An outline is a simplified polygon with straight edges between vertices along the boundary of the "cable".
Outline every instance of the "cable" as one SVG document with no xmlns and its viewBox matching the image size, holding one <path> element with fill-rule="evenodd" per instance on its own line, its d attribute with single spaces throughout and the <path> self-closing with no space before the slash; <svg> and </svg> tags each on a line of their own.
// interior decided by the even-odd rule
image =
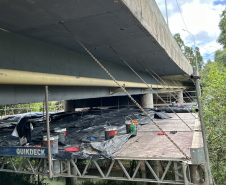
<svg viewBox="0 0 226 185">
<path fill-rule="evenodd" d="M 170 88 L 168 84 L 156 73 L 144 62 L 143 63 L 157 76 L 159 79 L 162 79 L 160 80 Z M 179 86 L 175 83 L 177 87 L 181 88 L 179 87 L 182 85 Z M 190 100 L 191 101 L 192 101 L 189 97 L 185 94 Z M 185 103 L 186 103 L 184 100 L 182 101 Z M 184 91 L 186 92 L 185 88 Z M 189 109 L 188 112 L 190 113 Z M 192 115 L 196 118 L 193 114 Z M 174 93 L 175 95 L 177 94 L 175 93 Z M 183 104 L 182 106 L 184 107 Z M 164 71 L 164 70 L 163 69 L 163 71 Z M 151 75 L 152 75 L 152 74 L 151 73 Z M 153 75 L 153 77 L 154 77 L 154 76 Z M 159 81 L 159 83 L 160 83 L 160 82 Z"/>
<path fill-rule="evenodd" d="M 161 84 L 160 82 L 154 75 L 150 73 L 148 69 L 146 68 L 137 60 L 137 62 L 139 62 L 142 67 L 154 78 L 157 82 Z M 167 83 L 158 75 L 148 66 L 149 69 L 156 74 L 159 78 L 160 79 L 162 79 L 160 80 L 164 82 L 162 83 L 164 83 L 169 87 Z M 187 106 L 186 108 L 183 104 L 181 104 L 183 108 L 184 107 L 188 112 L 189 113 L 195 118 L 197 118 L 188 110 Z M 171 92 L 167 90 L 168 89 L 164 87 L 166 86 L 162 85 L 164 88 L 165 89 L 169 92 L 169 94 L 173 96 L 173 99 L 174 97 L 177 101 L 178 100 Z M 144 63 L 146 66 L 148 65 Z M 183 102 L 184 104 L 184 99 Z M 165 101 L 164 103 L 166 104 Z"/>
<path fill-rule="evenodd" d="M 182 14 L 178 1 L 176 0 L 177 5 L 181 16 L 186 29 L 187 31 L 188 29 L 185 22 L 183 17 Z M 191 35 L 189 33 L 190 38 L 192 39 Z"/>
<path fill-rule="evenodd" d="M 171 80 L 171 75 L 170 77 L 171 81 L 173 81 L 177 86 L 181 86 L 181 84 L 177 81 L 175 82 L 172 78 Z M 185 89 L 185 91 L 190 97 L 190 98 L 185 94 L 190 101 L 192 102 L 194 100 L 192 100 L 190 95 Z M 177 85 L 178 84 L 180 85 Z"/>
<path fill-rule="evenodd" d="M 166 106 L 180 119 L 192 132 L 192 130 L 186 122 L 174 111 L 173 110 L 170 106 L 168 106 L 165 102 L 161 97 L 162 96 L 159 96 L 157 92 L 153 90 L 153 88 L 149 86 L 143 78 L 129 65 L 116 51 L 110 46 L 109 46 L 119 57 L 135 74 L 147 85 L 147 87 L 151 89 L 158 97 L 158 99 L 159 97 L 161 101 L 166 104 Z"/>
<path fill-rule="evenodd" d="M 174 82 L 175 85 L 179 87 L 181 86 L 181 85 L 178 81 L 179 85 L 172 79 L 170 75 L 168 76 L 170 76 L 170 80 L 173 82 Z M 191 98 L 190 100 L 191 96 L 190 97 L 190 99 L 189 97 L 185 94 L 187 97 L 187 99 L 188 97 L 191 102 L 193 102 L 193 101 Z M 167 76 L 169 75 L 164 71 L 166 70 L 163 70 Z M 188 93 L 189 96 L 189 93 L 185 90 L 186 93 Z"/>
<path fill-rule="evenodd" d="M 192 103 L 193 101 L 189 93 L 185 90 L 185 93 L 187 93 L 187 94 L 185 94 L 187 97 Z M 178 86 L 181 86 L 181 84 L 177 81 L 175 82 L 174 80 L 171 79 L 176 85 L 179 84 Z M 171 78 L 171 77 L 170 77 Z M 187 95 L 188 94 L 188 95 Z M 190 96 L 190 97 L 189 96 Z"/>
</svg>

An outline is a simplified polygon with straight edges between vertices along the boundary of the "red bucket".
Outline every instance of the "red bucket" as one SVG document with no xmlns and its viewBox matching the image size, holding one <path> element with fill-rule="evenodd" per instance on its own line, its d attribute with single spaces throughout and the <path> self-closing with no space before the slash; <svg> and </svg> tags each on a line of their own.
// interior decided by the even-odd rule
<svg viewBox="0 0 226 185">
<path fill-rule="evenodd" d="M 109 127 L 105 127 L 105 140 L 108 140 L 114 138 L 117 134 L 117 127 L 115 126 L 111 126 Z"/>
</svg>

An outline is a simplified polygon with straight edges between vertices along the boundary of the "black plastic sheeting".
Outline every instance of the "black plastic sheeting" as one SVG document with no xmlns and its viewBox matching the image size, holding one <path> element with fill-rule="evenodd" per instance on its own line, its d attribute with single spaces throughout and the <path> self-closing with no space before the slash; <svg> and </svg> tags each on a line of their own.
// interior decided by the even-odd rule
<svg viewBox="0 0 226 185">
<path fill-rule="evenodd" d="M 192 107 L 197 107 L 197 104 L 183 104 L 183 106 L 181 105 L 172 106 L 171 104 L 170 108 L 165 106 L 161 106 L 155 107 L 155 109 L 154 110 L 158 112 L 160 112 L 173 113 L 173 111 L 176 113 L 188 113 L 188 109 L 190 113 L 191 111 L 192 113 Z"/>
<path fill-rule="evenodd" d="M 138 128 L 142 125 L 151 123 L 151 120 L 138 109 L 136 108 L 122 108 L 118 110 L 104 109 L 105 110 L 100 109 L 81 111 L 73 113 L 68 113 L 64 112 L 60 113 L 51 113 L 50 116 L 51 119 L 50 124 L 50 131 L 53 136 L 54 134 L 53 129 L 56 127 L 62 128 L 66 128 L 67 132 L 65 142 L 59 144 L 59 150 L 58 154 L 54 154 L 52 158 L 63 160 L 63 159 L 78 158 L 111 158 L 112 154 L 118 150 L 127 142 L 129 138 L 133 136 L 132 134 L 126 134 L 125 119 L 132 119 L 138 121 Z M 43 135 L 46 135 L 46 131 L 45 114 L 41 113 L 29 113 L 10 117 L 4 119 L 12 119 L 20 121 L 21 118 L 25 116 L 36 120 L 33 124 L 34 128 L 35 129 L 31 132 L 32 142 L 28 145 L 32 146 L 38 144 L 42 144 Z M 9 130 L 0 129 L 0 146 L 19 146 L 19 142 L 18 138 L 11 136 L 11 134 L 15 126 L 10 127 L 12 128 L 6 128 Z M 112 139 L 105 141 L 105 136 L 104 127 L 109 126 L 108 122 L 113 126 L 117 126 L 117 136 Z M 65 148 L 78 147 L 81 149 L 77 152 L 65 152 Z M 145 109 L 148 114 L 154 119 L 156 112 L 150 109 Z M 96 140 L 90 141 L 92 136 Z M 168 115 L 163 113 L 162 115 L 166 117 Z M 160 118 L 164 118 L 161 115 Z"/>
<path fill-rule="evenodd" d="M 144 116 L 139 109 L 130 108 L 130 109 L 125 108 L 118 110 L 108 110 L 98 111 L 89 111 L 79 114 L 78 121 L 74 121 L 67 126 L 67 135 L 65 144 L 67 148 L 68 146 L 72 147 L 76 146 L 81 148 L 79 152 L 74 152 L 68 153 L 61 151 L 57 154 L 53 155 L 55 159 L 82 158 L 100 158 L 102 157 L 107 158 L 111 158 L 112 154 L 120 149 L 127 141 L 133 134 L 126 134 L 125 119 L 130 119 L 137 120 L 139 124 L 146 124 L 151 123 L 151 120 Z M 105 141 L 105 136 L 104 127 L 109 126 L 108 122 L 113 126 L 117 126 L 117 136 L 112 139 Z M 154 118 L 154 111 L 147 109 L 148 114 Z M 96 141 L 89 141 L 92 136 Z M 64 120 L 60 120 L 62 129 L 63 128 L 62 124 Z M 51 127 L 54 125 L 52 123 Z"/>
<path fill-rule="evenodd" d="M 167 119 L 172 117 L 167 114 L 168 113 L 162 112 L 155 112 L 155 114 L 154 118 L 161 119 Z"/>
</svg>

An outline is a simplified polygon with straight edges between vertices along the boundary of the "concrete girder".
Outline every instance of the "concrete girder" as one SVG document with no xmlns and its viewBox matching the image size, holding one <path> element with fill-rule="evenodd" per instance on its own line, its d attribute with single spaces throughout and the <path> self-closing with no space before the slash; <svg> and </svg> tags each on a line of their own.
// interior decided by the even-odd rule
<svg viewBox="0 0 226 185">
<path fill-rule="evenodd" d="M 43 85 L 48 85 L 51 93 L 49 101 L 105 97 L 109 96 L 110 86 L 115 87 L 109 77 L 85 52 L 58 22 L 59 20 L 63 20 L 68 27 L 101 62 L 118 81 L 132 83 L 139 86 L 130 88 L 126 83 L 126 87 L 131 94 L 144 94 L 140 88 L 146 88 L 145 84 L 139 85 L 140 81 L 134 73 L 124 65 L 118 57 L 107 47 L 110 45 L 131 65 L 148 84 L 158 85 L 158 83 L 140 66 L 136 60 L 143 62 L 150 66 L 158 75 L 162 76 L 166 73 L 169 75 L 177 75 L 190 74 L 189 70 L 190 66 L 181 58 L 179 49 L 177 52 L 177 45 L 173 45 L 174 40 L 167 39 L 170 34 L 165 28 L 164 24 L 161 20 L 161 14 L 155 2 L 146 0 L 142 1 L 131 1 L 131 4 L 126 4 L 126 10 L 122 8 L 122 1 L 125 5 L 127 1 L 100 0 L 91 2 L 86 0 L 77 2 L 69 0 L 63 2 L 57 1 L 50 3 L 43 0 L 32 3 L 28 2 L 21 3 L 21 0 L 3 1 L 0 8 L 0 23 L 2 28 L 0 30 L 0 66 L 4 69 L 31 72 L 31 75 L 22 80 L 21 76 L 14 76 L 17 83 L 7 82 L 5 76 L 0 86 L 2 90 L 0 93 L 0 105 L 35 102 L 40 102 L 44 100 Z M 73 79 L 62 82 L 62 79 L 52 79 L 52 85 L 43 81 L 35 86 L 33 73 L 71 76 Z M 105 85 L 100 83 L 96 86 L 87 86 L 84 84 L 74 87 L 70 84 L 76 83 L 83 78 L 87 78 L 87 82 L 92 79 L 103 80 L 110 80 Z M 157 24 L 149 25 L 149 19 L 153 20 Z M 20 85 L 29 80 L 33 81 L 26 85 Z M 142 16 L 141 19 L 133 11 L 137 9 L 138 14 Z M 124 95 L 124 92 L 117 92 L 117 96 Z M 182 85 L 190 86 L 186 81 Z M 170 86 L 176 86 L 168 81 L 167 81 Z M 62 7 L 60 11 L 55 7 Z M 38 11 L 25 11 L 30 9 Z M 148 19 L 149 12 L 152 16 Z M 26 20 L 22 17 L 30 17 Z M 159 84 L 156 88 L 162 88 Z M 86 29 L 91 27 L 95 29 L 88 29 Z M 65 85 L 57 85 L 60 83 Z"/>
</svg>

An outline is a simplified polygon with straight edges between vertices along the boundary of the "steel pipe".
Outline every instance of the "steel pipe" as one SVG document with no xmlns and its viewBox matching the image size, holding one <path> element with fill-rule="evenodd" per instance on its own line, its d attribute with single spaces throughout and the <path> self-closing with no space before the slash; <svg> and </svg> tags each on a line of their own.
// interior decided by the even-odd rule
<svg viewBox="0 0 226 185">
<path fill-rule="evenodd" d="M 203 113 L 201 101 L 201 91 L 200 86 L 199 79 L 196 79 L 195 82 L 196 92 L 197 96 L 197 100 L 199 111 L 199 115 L 201 126 L 202 136 L 203 140 L 203 144 L 205 156 L 207 168 L 208 174 L 208 179 L 206 179 L 206 184 L 209 185 L 213 185 L 213 182 L 211 170 L 210 166 L 209 157 L 207 142 L 205 131 L 205 127 L 204 122 Z M 198 75 L 197 65 L 195 65 L 197 66 L 193 68 L 195 76 L 196 75 Z M 197 61 L 195 62 L 197 63 Z"/>
<path fill-rule="evenodd" d="M 49 119 L 49 114 L 48 99 L 48 86 L 45 86 L 45 98 L 46 114 L 46 122 L 47 132 L 47 136 L 48 152 L 48 157 L 49 173 L 49 178 L 52 178 L 53 177 L 52 170 L 52 156 L 51 151 L 50 138 L 50 134 Z"/>
<path fill-rule="evenodd" d="M 23 85 L 46 85 L 50 86 L 54 85 L 59 86 L 90 86 L 115 87 L 119 87 L 115 83 L 114 81 L 105 79 L 90 78 L 84 77 L 72 76 L 53 74 L 46 73 L 32 72 L 15 70 L 5 69 L 0 69 L 0 84 L 4 84 Z M 125 85 L 126 88 L 147 88 L 147 85 L 143 83 L 130 82 L 126 81 L 118 81 L 120 85 Z M 163 86 L 162 85 L 152 84 L 147 84 L 153 88 L 163 88 Z M 174 89 L 178 89 L 178 87 L 176 86 L 170 86 L 170 88 Z M 189 86 L 187 86 L 180 86 L 185 88 Z"/>
</svg>

